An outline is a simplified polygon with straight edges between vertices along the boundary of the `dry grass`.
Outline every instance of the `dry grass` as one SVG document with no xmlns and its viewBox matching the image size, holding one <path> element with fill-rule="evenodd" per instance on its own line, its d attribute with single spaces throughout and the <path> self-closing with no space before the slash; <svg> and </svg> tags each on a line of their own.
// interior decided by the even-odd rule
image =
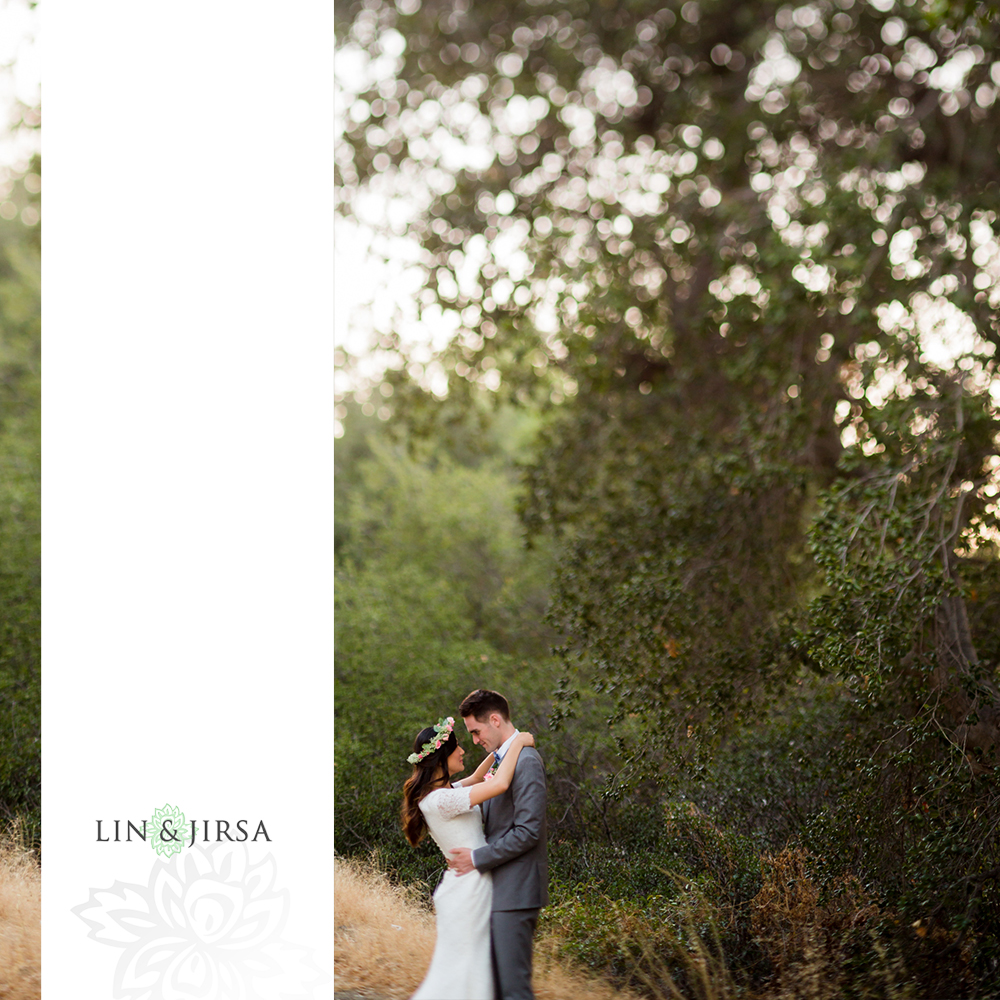
<svg viewBox="0 0 1000 1000">
<path fill-rule="evenodd" d="M 0 1000 L 38 1000 L 41 996 L 41 878 L 36 855 L 25 847 L 16 823 L 0 840 Z"/>
<path fill-rule="evenodd" d="M 335 988 L 366 992 L 392 999 L 406 997 L 414 991 L 428 968 L 435 941 L 433 914 L 422 905 L 416 894 L 391 884 L 383 874 L 373 867 L 365 867 L 355 861 L 336 858 L 335 863 Z"/>
<path fill-rule="evenodd" d="M 435 938 L 433 914 L 415 893 L 391 884 L 386 877 L 372 866 L 363 866 L 357 862 L 338 858 L 335 862 L 335 990 L 351 991 L 388 1000 L 403 1000 L 416 989 L 430 964 Z M 557 959 L 553 948 L 542 938 L 535 950 L 534 986 L 538 1000 L 634 1000 L 634 995 L 617 991 L 604 981 L 595 979 Z"/>
<path fill-rule="evenodd" d="M 535 951 L 534 987 L 537 1000 L 636 1000 L 636 994 L 617 990 L 604 980 L 587 975 L 584 971 L 569 967 L 565 961 L 557 958 L 552 944 L 543 937 Z"/>
</svg>

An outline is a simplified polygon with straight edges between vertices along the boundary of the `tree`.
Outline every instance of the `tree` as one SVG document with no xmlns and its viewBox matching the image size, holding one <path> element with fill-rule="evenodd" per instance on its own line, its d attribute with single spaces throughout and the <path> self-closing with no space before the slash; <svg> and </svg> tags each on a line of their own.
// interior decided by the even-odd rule
<svg viewBox="0 0 1000 1000">
<path fill-rule="evenodd" d="M 460 332 L 443 357 L 452 398 L 485 385 L 499 397 L 535 402 L 550 411 L 538 458 L 526 474 L 525 523 L 562 540 L 553 615 L 568 645 L 667 744 L 746 715 L 804 662 L 845 676 L 861 697 L 919 698 L 956 745 L 990 755 L 997 745 L 996 688 L 978 660 L 964 605 L 961 568 L 973 554 L 995 575 L 997 426 L 994 386 L 1000 270 L 997 239 L 998 157 L 996 26 L 982 6 L 835 2 L 545 3 L 367 2 L 344 7 L 340 41 L 397 66 L 355 97 L 338 161 L 347 209 L 354 190 L 421 185 L 429 207 L 409 228 L 424 248 L 426 297 L 460 316 Z M 385 341 L 401 358 L 389 379 L 402 413 L 434 402 L 407 370 L 406 345 Z M 917 676 L 922 692 L 896 690 Z"/>
</svg>

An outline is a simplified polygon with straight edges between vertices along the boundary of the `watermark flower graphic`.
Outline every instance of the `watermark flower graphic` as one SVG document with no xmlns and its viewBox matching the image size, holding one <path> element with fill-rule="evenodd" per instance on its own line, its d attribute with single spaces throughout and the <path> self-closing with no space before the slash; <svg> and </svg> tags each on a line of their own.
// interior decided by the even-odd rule
<svg viewBox="0 0 1000 1000">
<path fill-rule="evenodd" d="M 184 828 L 186 821 L 184 814 L 176 807 L 165 804 L 162 808 L 156 809 L 149 823 L 149 841 L 154 851 L 158 854 L 167 858 L 180 853 L 184 842 Z"/>
<path fill-rule="evenodd" d="M 88 901 L 72 910 L 88 924 L 91 939 L 124 950 L 116 967 L 113 996 L 122 1000 L 285 1000 L 314 997 L 316 988 L 328 980 L 313 963 L 310 953 L 279 938 L 288 915 L 289 892 L 275 888 L 275 864 L 272 854 L 252 865 L 245 845 L 226 845 L 192 849 L 165 862 L 155 862 L 147 885 L 116 883 L 106 890 L 91 889 Z"/>
</svg>

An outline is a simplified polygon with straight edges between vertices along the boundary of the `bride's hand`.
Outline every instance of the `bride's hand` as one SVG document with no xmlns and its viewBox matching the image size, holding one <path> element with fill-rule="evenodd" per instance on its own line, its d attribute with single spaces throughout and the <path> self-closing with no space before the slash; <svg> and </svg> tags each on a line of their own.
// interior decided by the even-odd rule
<svg viewBox="0 0 1000 1000">
<path fill-rule="evenodd" d="M 493 779 L 487 782 L 484 773 L 483 780 L 470 785 L 470 804 L 477 805 L 488 799 L 505 793 L 509 788 L 513 779 L 516 766 L 524 747 L 535 747 L 535 738 L 530 732 L 520 732 L 513 740 L 494 774 Z"/>
</svg>

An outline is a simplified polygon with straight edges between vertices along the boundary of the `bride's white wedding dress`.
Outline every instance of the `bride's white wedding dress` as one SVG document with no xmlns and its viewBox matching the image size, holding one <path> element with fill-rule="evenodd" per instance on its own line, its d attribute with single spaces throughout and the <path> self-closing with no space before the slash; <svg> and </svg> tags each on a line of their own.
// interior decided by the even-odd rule
<svg viewBox="0 0 1000 1000">
<path fill-rule="evenodd" d="M 436 916 L 436 943 L 430 967 L 424 980 L 413 995 L 412 1000 L 494 1000 L 494 993 L 490 953 L 490 919 L 492 895 L 492 874 L 475 870 L 460 876 L 448 868 L 433 896 Z M 424 797 L 419 804 L 432 837 L 448 860 L 450 850 L 461 847 L 475 849 L 485 845 L 480 806 L 471 807 L 468 788 L 436 789 Z"/>
</svg>

